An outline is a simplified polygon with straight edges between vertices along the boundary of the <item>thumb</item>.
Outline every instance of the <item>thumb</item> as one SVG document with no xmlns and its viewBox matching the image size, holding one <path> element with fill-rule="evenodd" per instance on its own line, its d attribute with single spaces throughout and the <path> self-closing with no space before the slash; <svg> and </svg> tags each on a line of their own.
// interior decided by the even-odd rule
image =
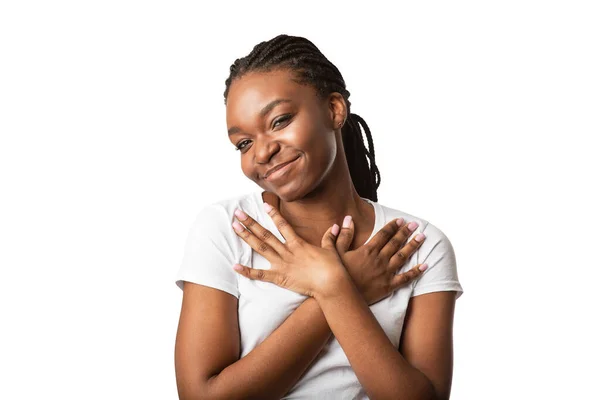
<svg viewBox="0 0 600 400">
<path fill-rule="evenodd" d="M 335 250 L 335 242 L 340 229 L 338 225 L 334 224 L 333 226 L 326 231 L 322 238 L 321 245 L 322 248 L 330 249 L 331 250 Z"/>
<path fill-rule="evenodd" d="M 348 251 L 352 242 L 354 236 L 355 228 L 353 218 L 349 215 L 344 218 L 344 220 L 341 231 L 338 236 L 336 242 L 335 241 L 338 254 L 342 255 Z"/>
<path fill-rule="evenodd" d="M 247 267 L 240 264 L 236 264 L 232 267 L 235 271 L 251 280 L 257 280 L 267 282 L 273 282 L 274 275 L 274 271 Z"/>
</svg>

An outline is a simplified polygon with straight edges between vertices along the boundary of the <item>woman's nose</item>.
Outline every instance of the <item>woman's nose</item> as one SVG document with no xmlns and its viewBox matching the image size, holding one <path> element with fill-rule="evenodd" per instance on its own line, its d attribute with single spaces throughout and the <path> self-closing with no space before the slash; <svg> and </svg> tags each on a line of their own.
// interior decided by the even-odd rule
<svg viewBox="0 0 600 400">
<path fill-rule="evenodd" d="M 267 137 L 265 134 L 261 136 L 256 138 L 254 145 L 255 147 L 255 151 L 256 161 L 259 163 L 268 163 L 272 156 L 278 151 L 280 147 L 277 141 Z"/>
</svg>

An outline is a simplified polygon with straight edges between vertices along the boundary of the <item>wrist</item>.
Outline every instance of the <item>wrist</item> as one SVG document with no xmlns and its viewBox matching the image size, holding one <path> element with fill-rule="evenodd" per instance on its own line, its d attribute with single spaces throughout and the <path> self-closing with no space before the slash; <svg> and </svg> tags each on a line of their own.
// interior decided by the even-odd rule
<svg viewBox="0 0 600 400">
<path fill-rule="evenodd" d="M 357 290 L 350 275 L 348 273 L 344 268 L 339 268 L 341 270 L 331 273 L 327 279 L 321 284 L 313 297 L 319 304 L 322 301 L 330 299 L 338 295 L 345 290 L 342 289 L 351 287 L 352 289 Z"/>
</svg>

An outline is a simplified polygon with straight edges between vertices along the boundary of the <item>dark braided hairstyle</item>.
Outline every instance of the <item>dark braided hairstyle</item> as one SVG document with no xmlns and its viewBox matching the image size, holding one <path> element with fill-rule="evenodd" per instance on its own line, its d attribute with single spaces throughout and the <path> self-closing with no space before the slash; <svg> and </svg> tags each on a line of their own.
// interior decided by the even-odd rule
<svg viewBox="0 0 600 400">
<path fill-rule="evenodd" d="M 318 96 L 324 99 L 331 93 L 336 92 L 341 94 L 345 101 L 348 114 L 346 122 L 342 128 L 342 138 L 349 169 L 354 186 L 360 196 L 377 202 L 377 189 L 381 181 L 379 171 L 375 162 L 375 154 L 371 133 L 365 121 L 359 116 L 350 112 L 349 92 L 346 88 L 345 82 L 338 68 L 327 59 L 313 43 L 306 38 L 281 34 L 269 40 L 258 43 L 246 57 L 236 59 L 230 67 L 230 75 L 226 81 L 226 88 L 224 95 L 226 104 L 230 85 L 234 79 L 242 77 L 247 72 L 267 72 L 278 69 L 286 69 L 292 71 L 297 78 L 293 80 L 300 84 L 313 86 L 316 90 Z M 366 148 L 359 124 L 364 128 L 370 149 Z"/>
</svg>

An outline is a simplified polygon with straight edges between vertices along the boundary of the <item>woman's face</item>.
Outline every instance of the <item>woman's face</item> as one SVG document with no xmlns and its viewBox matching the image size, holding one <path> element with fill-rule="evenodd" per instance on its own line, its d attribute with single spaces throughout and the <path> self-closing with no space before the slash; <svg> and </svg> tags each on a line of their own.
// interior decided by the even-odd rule
<svg viewBox="0 0 600 400">
<path fill-rule="evenodd" d="M 344 115 L 338 115 L 343 103 L 342 95 L 330 96 L 326 101 L 318 98 L 315 89 L 311 86 L 298 84 L 290 79 L 294 76 L 287 70 L 276 70 L 271 72 L 251 72 L 232 82 L 228 94 L 226 109 L 226 115 L 229 139 L 235 147 L 239 148 L 243 173 L 262 188 L 275 194 L 287 201 L 302 197 L 320 184 L 331 168 L 336 157 L 337 146 L 334 124 L 343 120 Z M 266 176 L 269 170 L 281 164 L 294 160 L 290 164 L 276 173 Z"/>
</svg>

